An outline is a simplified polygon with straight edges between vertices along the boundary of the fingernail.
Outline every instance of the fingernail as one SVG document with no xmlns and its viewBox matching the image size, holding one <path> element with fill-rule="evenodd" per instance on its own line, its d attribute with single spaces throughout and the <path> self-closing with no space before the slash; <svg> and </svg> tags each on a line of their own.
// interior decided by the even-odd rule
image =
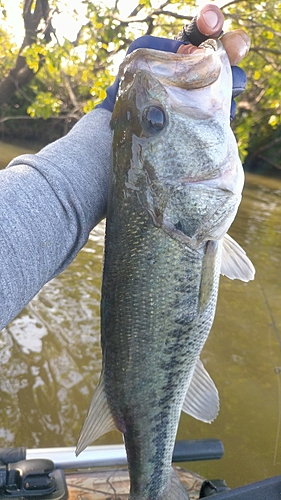
<svg viewBox="0 0 281 500">
<path fill-rule="evenodd" d="M 218 17 L 216 13 L 216 12 L 209 10 L 202 14 L 202 16 L 207 26 L 213 30 L 214 29 L 215 29 L 218 23 Z"/>
<path fill-rule="evenodd" d="M 197 26 L 200 32 L 206 36 L 211 37 L 218 36 L 221 32 L 224 21 L 224 16 L 220 9 L 216 6 L 212 4 L 206 4 L 201 10 L 198 16 L 197 21 Z"/>
</svg>

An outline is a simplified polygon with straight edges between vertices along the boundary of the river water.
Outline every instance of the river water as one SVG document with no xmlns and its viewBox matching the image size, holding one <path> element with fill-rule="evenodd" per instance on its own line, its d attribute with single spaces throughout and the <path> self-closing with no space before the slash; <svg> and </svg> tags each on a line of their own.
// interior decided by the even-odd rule
<svg viewBox="0 0 281 500">
<path fill-rule="evenodd" d="M 255 282 L 245 283 L 221 278 L 217 311 L 213 328 L 202 353 L 202 360 L 219 390 L 221 405 L 219 416 L 213 424 L 203 424 L 182 413 L 177 439 L 218 438 L 224 443 L 225 453 L 221 460 L 189 463 L 184 466 L 209 478 L 224 478 L 233 487 L 279 474 L 281 467 L 281 436 L 280 431 L 281 409 L 281 282 L 280 278 L 281 260 L 281 181 L 248 174 L 243 199 L 238 215 L 230 231 L 231 236 L 241 244 L 254 264 L 257 272 Z M 94 389 L 97 383 L 101 366 L 101 356 L 99 340 L 99 309 L 103 243 L 103 224 L 92 232 L 88 242 L 68 269 L 45 286 L 19 316 L 0 333 L 0 446 L 53 447 L 75 445 Z M 0 154 L 3 167 L 10 158 L 23 152 L 22 148 L 0 143 Z M 96 444 L 122 443 L 121 435 L 116 431 L 100 438 Z"/>
</svg>

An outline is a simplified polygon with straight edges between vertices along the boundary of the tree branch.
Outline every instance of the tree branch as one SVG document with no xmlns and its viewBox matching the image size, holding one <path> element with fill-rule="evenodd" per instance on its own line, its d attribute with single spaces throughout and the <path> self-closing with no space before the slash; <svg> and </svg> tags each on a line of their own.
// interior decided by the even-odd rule
<svg viewBox="0 0 281 500">
<path fill-rule="evenodd" d="M 262 155 L 258 155 L 255 157 L 263 160 L 270 165 L 280 170 L 281 170 L 281 165 L 277 163 L 272 160 L 268 159 L 266 156 Z"/>
<path fill-rule="evenodd" d="M 77 111 L 79 111 L 81 107 L 78 102 L 71 86 L 70 83 L 68 75 L 62 70 L 61 69 L 61 73 L 63 77 L 67 91 L 71 102 L 74 108 L 74 112 Z"/>
<path fill-rule="evenodd" d="M 190 16 L 182 15 L 172 11 L 167 11 L 159 9 L 155 9 L 145 16 L 146 17 L 141 18 L 137 17 L 138 16 L 132 17 L 122 18 L 119 16 L 115 14 L 112 15 L 112 19 L 116 20 L 121 23 L 120 24 L 124 25 L 128 25 L 131 23 L 147 23 L 151 22 L 152 19 L 158 17 L 159 15 L 163 15 L 172 17 L 176 19 L 185 20 L 189 20 L 189 21 L 193 18 Z"/>
<path fill-rule="evenodd" d="M 244 0 L 233 0 L 229 2 L 220 7 L 220 8 L 222 11 L 233 5 L 237 5 L 235 4 L 244 2 Z"/>
<path fill-rule="evenodd" d="M 276 49 L 272 49 L 268 47 L 256 46 L 255 47 L 251 47 L 250 50 L 253 52 L 259 53 L 262 52 L 269 53 L 280 56 L 281 55 L 281 51 Z"/>
<path fill-rule="evenodd" d="M 14 115 L 16 116 L 10 115 L 12 116 L 8 116 L 1 118 L 0 119 L 0 123 L 3 123 L 10 120 L 35 120 L 44 119 L 41 117 L 32 117 L 28 115 Z M 54 119 L 57 120 L 74 119 L 78 121 L 81 117 L 82 116 L 78 115 L 74 112 L 70 112 L 70 113 L 63 115 L 62 114 L 58 115 L 54 115 L 49 117 L 48 120 Z"/>
<path fill-rule="evenodd" d="M 48 0 L 36 0 L 34 11 L 32 12 L 32 8 L 33 0 L 24 0 L 23 11 L 23 15 L 25 30 L 25 34 L 14 68 L 11 69 L 7 77 L 0 82 L 0 106 L 9 101 L 13 94 L 23 86 L 29 83 L 33 79 L 35 72 L 29 68 L 24 57 L 22 55 L 24 49 L 37 41 L 38 35 L 38 27 L 42 19 L 45 21 L 44 38 L 46 42 L 50 41 L 50 34 L 54 31 L 51 25 L 50 9 L 49 7 Z"/>
</svg>

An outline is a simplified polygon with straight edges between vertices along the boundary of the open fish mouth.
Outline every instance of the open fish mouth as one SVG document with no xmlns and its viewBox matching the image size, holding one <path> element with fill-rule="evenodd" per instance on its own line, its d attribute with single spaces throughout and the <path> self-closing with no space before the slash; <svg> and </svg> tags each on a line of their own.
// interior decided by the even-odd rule
<svg viewBox="0 0 281 500">
<path fill-rule="evenodd" d="M 174 86 L 187 90 L 203 88 L 210 85 L 216 81 L 220 75 L 222 63 L 221 62 L 221 55 L 225 52 L 221 41 L 210 39 L 201 44 L 195 53 L 187 54 L 183 54 L 164 52 L 152 49 L 146 49 L 140 48 L 128 55 L 119 69 L 119 76 L 122 80 L 125 74 L 129 74 L 133 75 L 138 71 L 143 71 L 151 73 L 160 82 L 165 86 Z"/>
</svg>

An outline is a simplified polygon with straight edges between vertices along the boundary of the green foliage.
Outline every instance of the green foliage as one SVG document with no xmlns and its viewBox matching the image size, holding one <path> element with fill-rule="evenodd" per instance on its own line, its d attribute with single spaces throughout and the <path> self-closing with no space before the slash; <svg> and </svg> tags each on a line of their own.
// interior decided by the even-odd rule
<svg viewBox="0 0 281 500">
<path fill-rule="evenodd" d="M 5 113 L 9 115 L 17 104 L 22 113 L 23 95 L 26 96 L 26 113 L 35 118 L 40 117 L 46 119 L 53 116 L 59 116 L 63 119 L 79 119 L 83 114 L 92 110 L 105 96 L 105 89 L 113 82 L 116 69 L 113 61 L 117 58 L 121 61 L 126 49 L 136 36 L 143 34 L 151 34 L 159 36 L 174 37 L 194 14 L 195 0 L 163 0 L 161 9 L 157 0 L 140 0 L 130 7 L 128 1 L 128 10 L 125 16 L 119 12 L 119 0 L 112 1 L 110 6 L 96 0 L 85 0 L 85 19 L 71 40 L 59 41 L 53 33 L 48 44 L 42 35 L 35 43 L 25 48 L 22 55 L 35 74 L 33 81 L 15 96 L 13 103 L 6 105 Z M 281 53 L 280 47 L 281 31 L 281 3 L 273 0 L 265 0 L 261 2 L 237 0 L 225 4 L 222 9 L 226 19 L 231 22 L 231 29 L 243 28 L 250 34 L 252 45 L 249 55 L 240 64 L 246 72 L 248 79 L 247 90 L 237 99 L 238 107 L 237 115 L 233 125 L 242 158 L 246 158 L 249 150 L 262 151 L 263 156 L 272 133 L 280 129 L 281 115 L 281 91 L 280 87 Z M 15 63 L 16 57 L 15 47 L 6 30 L 0 28 L 0 80 L 4 78 Z M 8 0 L 0 0 L 0 7 L 3 17 Z M 48 0 L 54 12 L 57 7 L 57 0 Z M 72 16 L 77 18 L 78 14 L 74 10 Z M 59 16 L 65 16 L 64 11 Z"/>
<path fill-rule="evenodd" d="M 14 66 L 16 58 L 16 45 L 12 42 L 9 34 L 0 27 L 0 62 L 1 60 L 0 69 L 0 80 L 6 77 L 10 69 Z M 1 9 L 1 2 L 0 7 Z"/>
<path fill-rule="evenodd" d="M 27 113 L 32 117 L 40 117 L 44 119 L 48 119 L 50 117 L 54 115 L 58 115 L 61 109 L 63 102 L 59 99 L 54 96 L 51 92 L 42 92 L 37 94 L 31 105 L 27 109 Z"/>
<path fill-rule="evenodd" d="M 280 84 L 281 64 L 281 4 L 272 0 L 266 0 L 260 3 L 251 1 L 242 1 L 233 4 L 223 12 L 232 20 L 232 29 L 243 28 L 251 37 L 251 49 L 248 56 L 239 64 L 247 74 L 248 82 L 246 90 L 238 100 L 239 111 L 234 124 L 235 132 L 238 139 L 241 154 L 243 159 L 247 156 L 249 150 L 254 151 L 259 155 L 259 147 L 264 152 L 270 137 L 276 127 L 280 124 L 281 104 L 281 88 Z"/>
</svg>

